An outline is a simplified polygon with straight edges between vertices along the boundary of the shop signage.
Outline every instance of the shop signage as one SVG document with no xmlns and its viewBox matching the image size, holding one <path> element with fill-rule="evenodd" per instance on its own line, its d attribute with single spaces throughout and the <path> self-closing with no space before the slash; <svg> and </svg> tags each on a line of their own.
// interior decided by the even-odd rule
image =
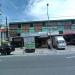
<svg viewBox="0 0 75 75">
<path fill-rule="evenodd" d="M 53 32 L 48 32 L 48 35 L 59 35 L 59 31 L 51 31 Z"/>
<path fill-rule="evenodd" d="M 39 36 L 38 32 L 35 32 L 31 33 L 21 33 L 21 37 L 33 36 Z"/>
<path fill-rule="evenodd" d="M 25 37 L 24 40 L 25 48 L 28 49 L 35 49 L 35 38 L 32 36 L 27 36 L 29 37 Z"/>
</svg>

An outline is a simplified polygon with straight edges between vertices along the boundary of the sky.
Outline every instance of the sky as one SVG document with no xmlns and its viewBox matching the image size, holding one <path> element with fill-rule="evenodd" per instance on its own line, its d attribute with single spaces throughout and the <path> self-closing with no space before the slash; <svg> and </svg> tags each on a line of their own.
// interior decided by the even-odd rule
<svg viewBox="0 0 75 75">
<path fill-rule="evenodd" d="M 21 21 L 19 22 L 24 21 L 37 21 L 44 20 L 48 20 L 47 11 L 47 2 L 49 4 L 48 9 L 49 19 L 51 20 L 55 19 L 53 20 L 60 19 L 75 19 L 75 0 L 0 0 L 0 8 L 2 15 L 0 15 L 0 19 L 2 19 L 2 22 L 5 22 L 6 15 L 7 17 L 9 22 L 12 22 Z"/>
</svg>

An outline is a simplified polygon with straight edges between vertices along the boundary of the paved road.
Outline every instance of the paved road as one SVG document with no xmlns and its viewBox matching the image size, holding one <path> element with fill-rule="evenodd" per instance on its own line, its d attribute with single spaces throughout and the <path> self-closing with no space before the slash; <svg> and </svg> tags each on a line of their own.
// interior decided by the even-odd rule
<svg viewBox="0 0 75 75">
<path fill-rule="evenodd" d="M 73 54 L 69 55 L 53 55 L 39 56 L 12 56 L 14 57 L 7 56 L 9 57 L 5 56 L 7 57 L 3 56 L 0 56 L 0 75 L 75 75 L 75 55 Z"/>
</svg>

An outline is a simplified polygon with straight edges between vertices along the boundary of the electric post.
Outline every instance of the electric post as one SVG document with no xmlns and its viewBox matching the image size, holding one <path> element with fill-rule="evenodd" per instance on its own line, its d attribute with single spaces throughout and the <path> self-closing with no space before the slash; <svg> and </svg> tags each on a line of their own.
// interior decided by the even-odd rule
<svg viewBox="0 0 75 75">
<path fill-rule="evenodd" d="M 6 17 L 6 37 L 7 41 L 9 41 L 8 32 L 8 26 L 7 19 L 7 15 Z"/>
<path fill-rule="evenodd" d="M 51 45 L 50 45 L 52 49 L 52 40 L 51 36 L 51 32 L 50 28 L 51 30 L 50 25 L 49 17 L 48 8 L 49 4 L 47 2 L 47 13 L 48 21 L 47 26 L 47 30 L 50 30 L 48 31 L 49 33 L 50 38 L 51 42 Z"/>
<path fill-rule="evenodd" d="M 2 25 L 2 13 L 1 6 L 2 6 L 0 2 L 0 45 L 2 45 L 2 33 L 1 29 Z"/>
</svg>

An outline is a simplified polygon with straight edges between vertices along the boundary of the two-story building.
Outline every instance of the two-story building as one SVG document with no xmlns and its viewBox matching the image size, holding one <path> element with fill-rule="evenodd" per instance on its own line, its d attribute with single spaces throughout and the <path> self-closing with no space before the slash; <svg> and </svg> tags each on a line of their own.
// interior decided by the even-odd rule
<svg viewBox="0 0 75 75">
<path fill-rule="evenodd" d="M 24 46 L 24 38 L 28 36 L 34 36 L 35 38 L 35 44 L 36 48 L 42 48 L 47 47 L 47 40 L 49 37 L 49 36 L 53 37 L 51 36 L 59 35 L 63 35 L 66 41 L 68 42 L 72 39 L 75 38 L 75 19 L 66 19 L 62 20 L 56 20 L 42 21 L 38 21 L 24 22 L 13 22 L 9 23 L 9 37 L 11 41 L 11 42 L 16 45 L 16 47 L 20 46 Z M 14 42 L 12 42 L 13 41 L 14 39 Z"/>
</svg>

